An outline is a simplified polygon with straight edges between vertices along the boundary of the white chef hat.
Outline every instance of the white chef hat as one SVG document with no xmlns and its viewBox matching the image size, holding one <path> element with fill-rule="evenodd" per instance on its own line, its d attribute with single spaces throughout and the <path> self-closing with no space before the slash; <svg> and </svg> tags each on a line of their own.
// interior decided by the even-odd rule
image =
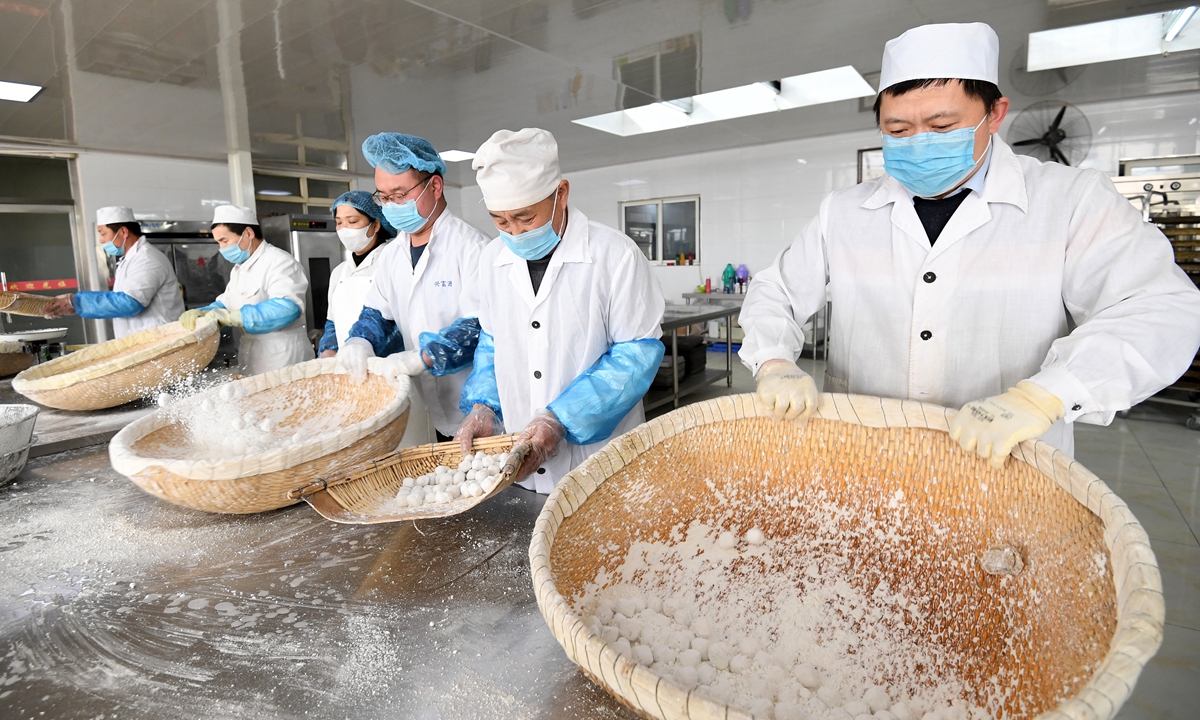
<svg viewBox="0 0 1200 720">
<path fill-rule="evenodd" d="M 562 179 L 558 159 L 557 141 L 550 132 L 535 128 L 526 128 L 515 132 L 507 130 L 496 131 L 476 152 L 471 166 L 477 171 L 477 182 L 482 192 L 485 205 L 490 211 L 508 211 L 521 209 L 540 202 L 554 193 Z"/>
<path fill-rule="evenodd" d="M 212 224 L 238 224 L 259 226 L 259 221 L 254 210 L 246 207 L 231 205 L 220 205 L 215 208 Z"/>
<path fill-rule="evenodd" d="M 96 221 L 97 225 L 107 225 L 136 222 L 132 209 L 127 207 L 117 206 L 109 206 L 101 208 L 96 211 Z"/>
<path fill-rule="evenodd" d="M 898 83 L 918 79 L 950 78 L 963 80 L 972 79 L 998 84 L 999 40 L 994 30 L 986 23 L 967 23 L 963 24 L 931 24 L 913 28 L 886 43 L 883 56 L 879 85 L 880 92 Z"/>
</svg>

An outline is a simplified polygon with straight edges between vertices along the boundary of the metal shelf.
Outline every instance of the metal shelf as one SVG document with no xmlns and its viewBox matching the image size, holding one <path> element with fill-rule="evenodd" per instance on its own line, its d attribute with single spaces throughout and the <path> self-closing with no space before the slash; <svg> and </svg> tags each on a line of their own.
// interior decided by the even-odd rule
<svg viewBox="0 0 1200 720">
<path fill-rule="evenodd" d="M 697 390 L 723 380 L 731 381 L 732 373 L 730 369 L 721 370 L 707 369 L 700 373 L 685 377 L 679 381 L 677 393 L 671 389 L 651 390 L 643 397 L 643 405 L 645 410 L 650 410 L 671 403 L 679 398 Z"/>
</svg>

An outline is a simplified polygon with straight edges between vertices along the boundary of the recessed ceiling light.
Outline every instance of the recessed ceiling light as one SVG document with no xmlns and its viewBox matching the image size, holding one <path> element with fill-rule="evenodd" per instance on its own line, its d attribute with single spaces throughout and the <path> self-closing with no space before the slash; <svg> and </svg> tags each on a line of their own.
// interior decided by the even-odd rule
<svg viewBox="0 0 1200 720">
<path fill-rule="evenodd" d="M 284 190 L 279 190 L 265 189 L 256 192 L 256 194 L 267 196 L 292 196 L 294 193 Z"/>
<path fill-rule="evenodd" d="M 470 152 L 459 150 L 449 150 L 439 153 L 440 157 L 447 162 L 459 162 L 473 159 L 475 154 Z"/>
<path fill-rule="evenodd" d="M 800 164 L 807 164 L 807 160 L 803 158 L 798 158 L 797 161 Z"/>
<path fill-rule="evenodd" d="M 818 104 L 875 95 L 875 91 L 851 65 L 789 77 L 779 81 L 753 83 L 676 100 L 667 101 L 575 120 L 574 123 L 622 136 L 626 136 L 690 126 Z"/>
<path fill-rule="evenodd" d="M 639 179 L 627 179 L 614 183 L 615 185 L 623 187 L 639 185 L 643 184 L 647 184 L 647 181 Z"/>
<path fill-rule="evenodd" d="M 1200 48 L 1200 24 L 1191 21 L 1196 12 L 1195 5 L 1181 10 L 1151 14 L 1030 33 L 1028 45 L 1027 71 L 1035 71 L 1155 55 Z"/>
<path fill-rule="evenodd" d="M 43 88 L 42 86 L 11 82 L 0 81 L 0 100 L 6 100 L 20 102 L 28 102 L 34 98 Z"/>
</svg>

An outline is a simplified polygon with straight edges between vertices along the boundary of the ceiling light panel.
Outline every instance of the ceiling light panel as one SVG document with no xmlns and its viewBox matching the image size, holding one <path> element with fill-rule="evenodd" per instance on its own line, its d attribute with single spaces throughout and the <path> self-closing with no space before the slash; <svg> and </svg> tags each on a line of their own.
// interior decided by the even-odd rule
<svg viewBox="0 0 1200 720">
<path fill-rule="evenodd" d="M 11 82 L 0 81 L 0 100 L 6 100 L 18 102 L 29 102 L 42 90 L 42 86 Z"/>
<path fill-rule="evenodd" d="M 474 158 L 475 154 L 470 152 L 459 150 L 448 150 L 439 153 L 440 157 L 447 162 L 458 162 L 470 160 Z"/>
<path fill-rule="evenodd" d="M 774 83 L 762 82 L 706 93 L 678 100 L 667 101 L 575 120 L 574 123 L 622 136 L 628 136 L 690 126 L 813 105 L 874 95 L 875 91 L 851 65 L 838 68 L 793 76 Z"/>
<path fill-rule="evenodd" d="M 1148 56 L 1200 48 L 1200 22 L 1182 20 L 1182 11 L 1172 11 L 1030 33 L 1028 47 L 1027 68 L 1029 72 Z M 1174 40 L 1166 41 L 1167 34 L 1174 32 Z"/>
</svg>

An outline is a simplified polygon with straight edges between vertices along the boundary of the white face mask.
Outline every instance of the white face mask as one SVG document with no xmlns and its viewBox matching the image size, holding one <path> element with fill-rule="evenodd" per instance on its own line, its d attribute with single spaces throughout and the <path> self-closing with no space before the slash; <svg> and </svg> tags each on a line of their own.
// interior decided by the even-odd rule
<svg viewBox="0 0 1200 720">
<path fill-rule="evenodd" d="M 360 252 L 369 245 L 373 239 L 373 236 L 367 236 L 371 226 L 360 228 L 338 228 L 337 232 L 339 239 L 348 251 L 354 253 Z"/>
</svg>

